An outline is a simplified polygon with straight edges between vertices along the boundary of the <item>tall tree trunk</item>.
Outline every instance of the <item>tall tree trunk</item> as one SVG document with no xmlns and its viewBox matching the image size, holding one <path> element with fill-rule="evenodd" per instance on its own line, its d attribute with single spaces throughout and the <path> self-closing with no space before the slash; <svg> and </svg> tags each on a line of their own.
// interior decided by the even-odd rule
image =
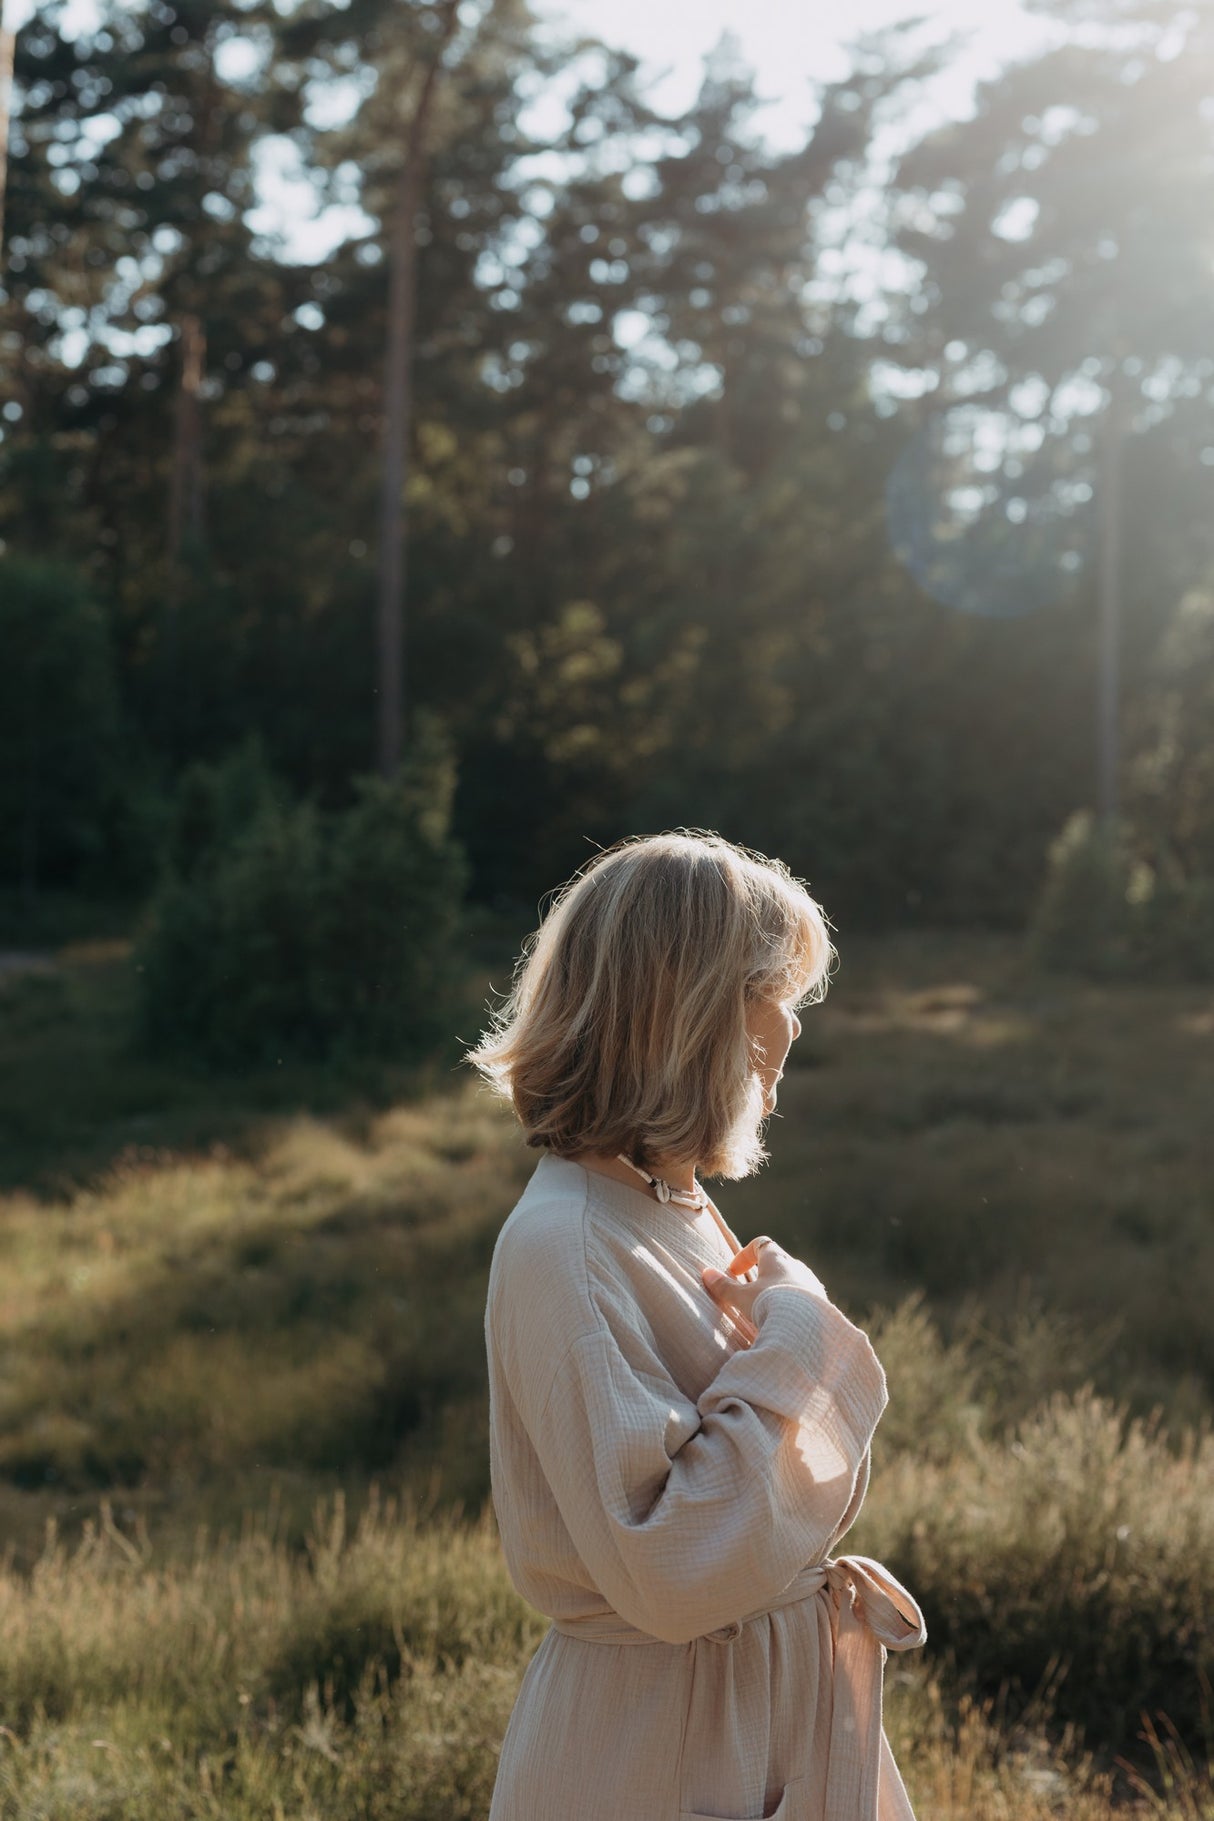
<svg viewBox="0 0 1214 1821">
<path fill-rule="evenodd" d="M 179 620 L 185 561 L 190 546 L 200 544 L 204 529 L 204 473 L 201 425 L 201 389 L 205 371 L 206 341 L 204 325 L 196 314 L 187 311 L 179 324 L 180 363 L 170 481 L 162 700 L 164 735 L 169 748 L 173 746 L 177 707 Z"/>
<path fill-rule="evenodd" d="M 1119 690 L 1122 544 L 1121 535 L 1121 477 L 1124 416 L 1120 367 L 1115 361 L 1110 381 L 1110 392 L 1101 429 L 1099 492 L 1099 646 L 1097 726 L 1098 815 L 1103 826 L 1110 832 L 1118 814 Z"/>
<path fill-rule="evenodd" d="M 6 21 L 7 8 L 4 0 L 0 0 L 0 254 L 4 243 L 4 223 L 7 180 L 8 148 L 15 38 L 15 31 Z"/>
<path fill-rule="evenodd" d="M 384 390 L 384 436 L 381 475 L 376 634 L 377 718 L 377 754 L 380 773 L 391 778 L 399 768 L 405 736 L 405 628 L 409 438 L 412 420 L 414 339 L 417 289 L 417 217 L 422 203 L 430 122 L 444 53 L 456 29 L 458 0 L 447 0 L 438 40 L 408 122 L 390 229 L 388 320 Z"/>
<path fill-rule="evenodd" d="M 399 766 L 404 740 L 405 685 L 404 618 L 407 572 L 407 509 L 404 497 L 408 464 L 408 444 L 412 420 L 412 363 L 416 306 L 416 219 L 423 187 L 420 157 L 408 154 L 399 176 L 392 224 L 385 380 L 384 443 L 382 459 L 377 624 L 378 758 L 380 773 L 390 778 Z"/>
<path fill-rule="evenodd" d="M 178 318 L 179 363 L 169 494 L 163 710 L 166 747 L 172 752 L 178 740 L 178 691 L 180 684 L 180 620 L 189 563 L 198 557 L 205 538 L 205 465 L 203 443 L 202 393 L 206 372 L 207 348 L 206 326 L 200 310 L 207 293 L 208 281 L 195 267 L 188 288 L 174 300 Z M 214 62 L 216 27 L 213 16 L 207 21 L 194 49 L 205 59 L 194 103 L 194 142 L 201 191 L 222 185 L 212 175 L 221 117 Z M 195 222 L 195 247 L 205 247 L 206 229 Z"/>
<path fill-rule="evenodd" d="M 181 562 L 187 538 L 200 539 L 203 533 L 204 503 L 204 474 L 202 458 L 200 394 L 205 370 L 206 342 L 204 325 L 196 314 L 186 313 L 181 320 L 179 335 L 181 349 L 170 496 L 169 557 L 175 568 Z"/>
</svg>

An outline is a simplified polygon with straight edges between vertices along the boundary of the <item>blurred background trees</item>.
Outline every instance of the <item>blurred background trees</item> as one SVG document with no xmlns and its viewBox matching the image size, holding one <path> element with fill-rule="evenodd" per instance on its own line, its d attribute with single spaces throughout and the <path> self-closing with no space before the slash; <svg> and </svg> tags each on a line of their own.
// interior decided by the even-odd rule
<svg viewBox="0 0 1214 1821">
<path fill-rule="evenodd" d="M 986 83 L 971 118 L 907 138 L 890 153 L 925 70 L 898 30 L 857 51 L 853 70 L 822 91 L 808 143 L 790 154 L 757 135 L 752 80 L 724 42 L 679 120 L 655 114 L 628 55 L 568 46 L 560 130 L 537 139 L 526 107 L 562 60 L 517 0 L 461 13 L 460 38 L 438 48 L 441 9 L 422 0 L 99 0 L 94 25 L 44 5 L 17 36 L 0 326 L 0 610 L 13 706 L 0 727 L 7 781 L 0 806 L 0 886 L 94 890 L 107 865 L 133 899 L 149 895 L 190 767 L 220 764 L 250 733 L 290 797 L 328 818 L 366 808 L 364 778 L 382 759 L 379 656 L 389 272 L 408 139 L 407 78 L 433 39 L 443 58 L 412 216 L 416 309 L 408 365 L 406 711 L 446 741 L 453 768 L 452 837 L 463 845 L 474 902 L 527 914 L 595 843 L 670 824 L 707 824 L 784 856 L 807 877 L 839 925 L 1063 926 L 1041 896 L 1092 812 L 1126 856 L 1139 899 L 1212 967 L 1192 905 L 1214 873 L 1214 323 L 1207 306 L 1214 179 L 1210 19 L 1177 4 L 1050 8 L 1067 40 Z M 293 157 L 312 184 L 361 211 L 336 249 L 314 265 L 292 257 L 258 212 L 266 161 Z M 1093 892 L 1119 865 L 1079 869 Z"/>
</svg>

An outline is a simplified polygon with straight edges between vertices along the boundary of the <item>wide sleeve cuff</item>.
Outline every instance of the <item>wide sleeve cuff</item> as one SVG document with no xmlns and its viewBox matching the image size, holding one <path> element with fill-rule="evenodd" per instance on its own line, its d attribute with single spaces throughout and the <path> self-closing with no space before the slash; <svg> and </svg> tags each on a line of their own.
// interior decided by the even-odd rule
<svg viewBox="0 0 1214 1821">
<path fill-rule="evenodd" d="M 790 1392 L 800 1391 L 799 1402 L 813 1404 L 817 1416 L 830 1429 L 841 1423 L 858 1454 L 866 1450 L 889 1399 L 885 1374 L 867 1335 L 825 1297 L 796 1284 L 779 1284 L 764 1290 L 754 1303 L 751 1316 L 759 1333 L 747 1355 L 764 1360 L 766 1369 L 788 1377 Z"/>
</svg>

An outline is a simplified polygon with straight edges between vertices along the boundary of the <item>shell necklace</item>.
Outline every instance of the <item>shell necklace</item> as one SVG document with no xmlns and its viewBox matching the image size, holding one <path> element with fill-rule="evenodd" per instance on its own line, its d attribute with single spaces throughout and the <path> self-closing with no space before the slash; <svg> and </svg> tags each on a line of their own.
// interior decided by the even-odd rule
<svg viewBox="0 0 1214 1821">
<path fill-rule="evenodd" d="M 664 1179 L 652 1175 L 637 1165 L 623 1153 L 618 1153 L 618 1159 L 639 1175 L 654 1191 L 660 1203 L 670 1203 L 692 1212 L 702 1212 L 708 1205 L 708 1198 L 705 1191 L 697 1184 L 692 1191 L 674 1188 Z"/>
</svg>

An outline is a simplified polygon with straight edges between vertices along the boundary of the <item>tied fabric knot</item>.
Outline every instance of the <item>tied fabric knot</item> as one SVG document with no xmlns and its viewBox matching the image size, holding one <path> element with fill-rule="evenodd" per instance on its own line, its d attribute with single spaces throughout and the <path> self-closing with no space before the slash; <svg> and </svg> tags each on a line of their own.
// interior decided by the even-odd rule
<svg viewBox="0 0 1214 1821">
<path fill-rule="evenodd" d="M 888 1570 L 870 1557 L 843 1556 L 822 1564 L 823 1587 L 829 1591 L 835 1647 L 835 1673 L 827 1781 L 827 1815 L 861 1821 L 915 1821 L 910 1801 L 883 1733 L 882 1674 L 887 1650 L 904 1651 L 924 1644 L 927 1630 L 918 1603 Z"/>
<path fill-rule="evenodd" d="M 885 1648 L 900 1651 L 921 1646 L 926 1640 L 925 1621 L 916 1600 L 885 1567 L 871 1558 L 849 1554 L 823 1563 L 826 1583 L 831 1589 L 841 1616 L 845 1608 L 856 1623 L 867 1628 Z"/>
</svg>

